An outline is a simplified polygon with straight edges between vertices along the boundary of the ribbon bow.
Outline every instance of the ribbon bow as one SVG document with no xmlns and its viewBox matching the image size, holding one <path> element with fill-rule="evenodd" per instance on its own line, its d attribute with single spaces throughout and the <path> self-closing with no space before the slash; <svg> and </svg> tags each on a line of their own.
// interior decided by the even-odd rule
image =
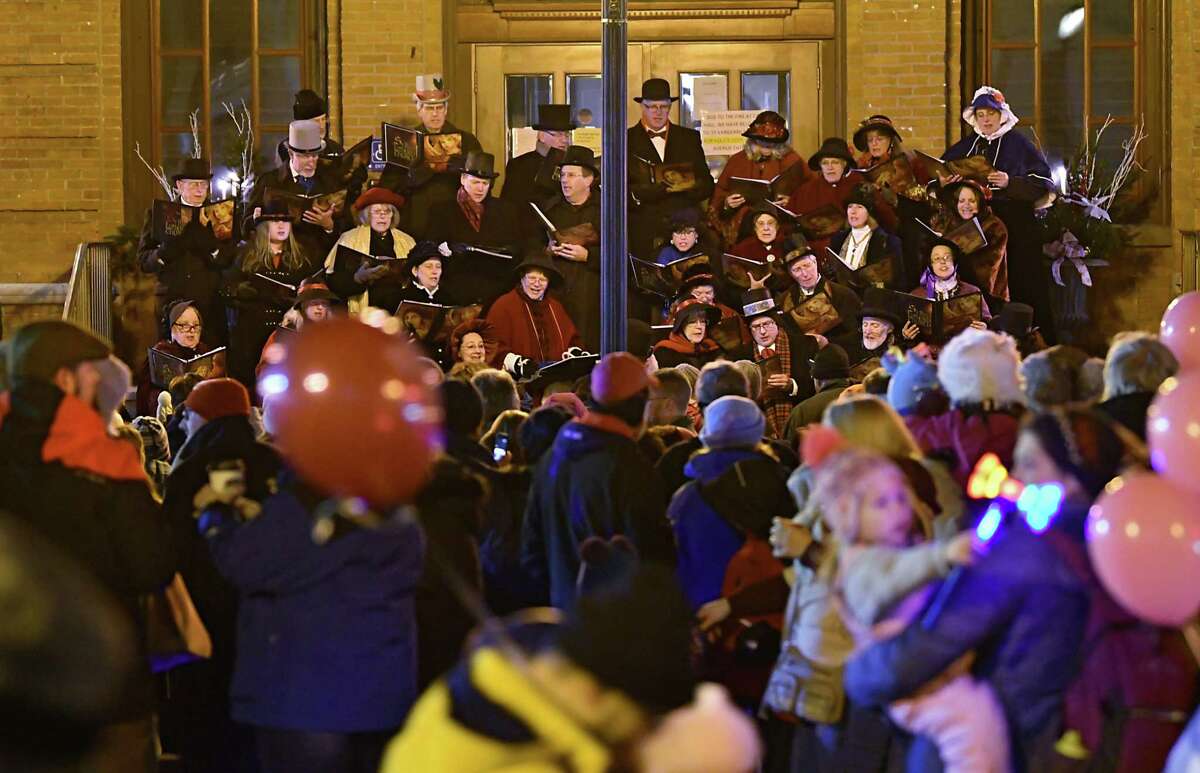
<svg viewBox="0 0 1200 773">
<path fill-rule="evenodd" d="M 1054 259 L 1050 270 L 1056 283 L 1061 286 L 1065 286 L 1061 276 L 1061 270 L 1064 262 L 1069 261 L 1079 273 L 1083 285 L 1090 288 L 1093 284 L 1088 267 L 1108 265 L 1104 260 L 1087 260 L 1088 248 L 1077 240 L 1074 234 L 1067 229 L 1056 241 L 1044 245 L 1043 250 L 1044 254 Z"/>
</svg>

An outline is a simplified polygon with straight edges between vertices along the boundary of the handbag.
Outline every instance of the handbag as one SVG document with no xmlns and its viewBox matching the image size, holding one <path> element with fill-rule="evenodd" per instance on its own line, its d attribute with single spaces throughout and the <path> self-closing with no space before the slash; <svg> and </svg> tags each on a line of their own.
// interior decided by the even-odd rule
<svg viewBox="0 0 1200 773">
<path fill-rule="evenodd" d="M 212 642 L 209 634 L 197 611 L 181 575 L 177 573 L 163 590 L 145 597 L 144 603 L 147 651 L 153 673 L 161 673 L 181 665 L 212 657 Z"/>
</svg>

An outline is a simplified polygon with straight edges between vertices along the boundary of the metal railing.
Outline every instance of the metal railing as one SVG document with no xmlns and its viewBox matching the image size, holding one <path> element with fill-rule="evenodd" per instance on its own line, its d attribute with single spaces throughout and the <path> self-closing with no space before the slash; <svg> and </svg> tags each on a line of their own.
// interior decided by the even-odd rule
<svg viewBox="0 0 1200 773">
<path fill-rule="evenodd" d="M 74 259 L 63 308 L 62 318 L 73 322 L 112 341 L 112 310 L 113 288 L 111 273 L 111 263 L 113 252 L 113 244 L 106 242 L 83 242 L 78 245 Z"/>
</svg>

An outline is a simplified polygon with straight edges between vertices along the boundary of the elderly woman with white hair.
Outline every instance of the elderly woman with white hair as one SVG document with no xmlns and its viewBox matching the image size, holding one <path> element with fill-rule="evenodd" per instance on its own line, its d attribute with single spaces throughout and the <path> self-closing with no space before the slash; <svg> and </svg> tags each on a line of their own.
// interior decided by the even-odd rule
<svg viewBox="0 0 1200 773">
<path fill-rule="evenodd" d="M 368 304 L 394 312 L 400 301 L 399 295 L 407 274 L 403 269 L 403 260 L 415 244 L 413 237 L 398 228 L 405 199 L 384 187 L 373 187 L 362 193 L 351 207 L 359 224 L 341 235 L 324 260 L 329 288 L 348 304 L 350 312 L 355 313 Z M 343 248 L 374 258 L 395 258 L 394 266 L 387 262 L 372 266 L 369 260 L 346 252 Z"/>
<path fill-rule="evenodd" d="M 1142 332 L 1123 332 L 1114 336 L 1104 363 L 1104 390 L 1101 402 L 1095 406 L 1097 410 L 1145 440 L 1146 413 L 1162 382 L 1176 374 L 1179 368 L 1176 356 L 1154 335 Z"/>
</svg>

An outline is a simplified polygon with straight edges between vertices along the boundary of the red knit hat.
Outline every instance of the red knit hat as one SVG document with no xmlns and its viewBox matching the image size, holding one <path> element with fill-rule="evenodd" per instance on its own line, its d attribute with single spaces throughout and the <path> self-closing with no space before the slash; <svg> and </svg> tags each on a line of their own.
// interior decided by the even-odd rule
<svg viewBox="0 0 1200 773">
<path fill-rule="evenodd" d="M 602 405 L 610 405 L 630 398 L 642 391 L 658 384 L 658 380 L 648 373 L 645 363 L 628 352 L 614 352 L 603 357 L 593 370 L 591 376 L 591 389 L 593 400 Z"/>
<path fill-rule="evenodd" d="M 250 416 L 250 402 L 247 390 L 240 382 L 230 378 L 217 378 L 203 381 L 196 385 L 189 395 L 185 402 L 186 407 L 208 421 L 228 416 Z"/>
</svg>

